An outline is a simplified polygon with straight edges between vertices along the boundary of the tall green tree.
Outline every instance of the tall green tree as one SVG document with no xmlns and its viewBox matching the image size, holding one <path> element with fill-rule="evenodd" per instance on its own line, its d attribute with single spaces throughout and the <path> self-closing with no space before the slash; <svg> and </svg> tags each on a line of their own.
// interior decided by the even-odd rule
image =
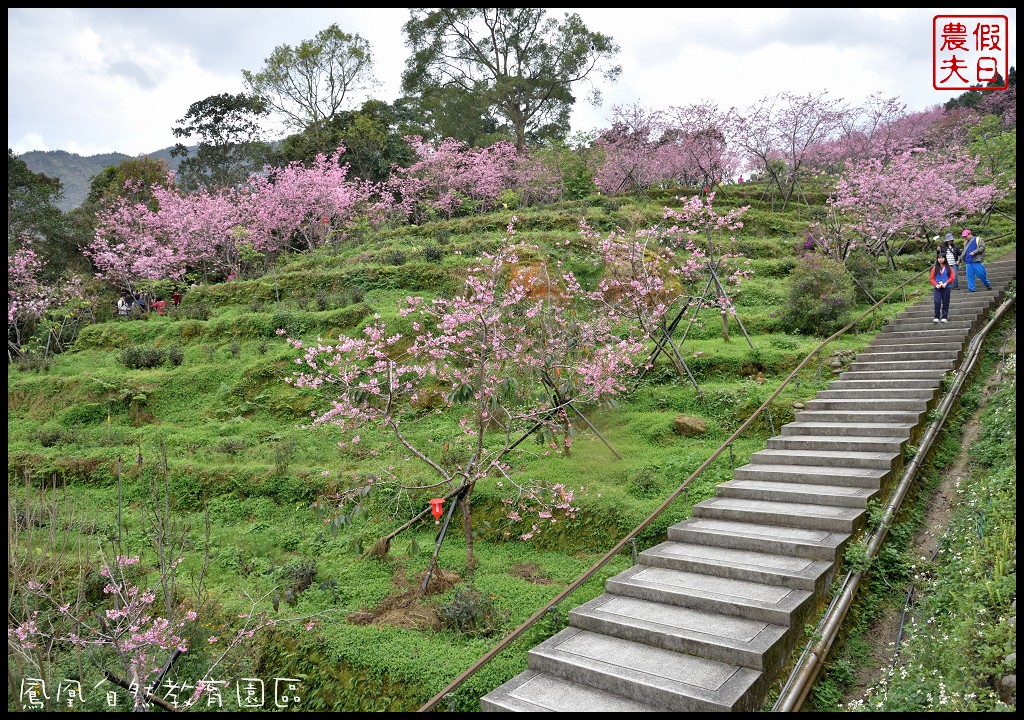
<svg viewBox="0 0 1024 720">
<path fill-rule="evenodd" d="M 373 87 L 376 82 L 372 75 L 373 57 L 369 43 L 359 35 L 345 33 L 335 23 L 317 34 L 313 40 L 306 40 L 294 48 L 288 45 L 278 46 L 266 60 L 261 72 L 242 71 L 247 88 L 265 100 L 271 110 L 280 115 L 287 127 L 297 131 L 326 127 L 344 108 L 346 100 L 350 94 Z"/>
<path fill-rule="evenodd" d="M 612 82 L 621 74 L 621 66 L 611 64 L 620 47 L 608 36 L 588 30 L 577 14 L 566 14 L 562 23 L 548 17 L 542 8 L 413 8 L 403 29 L 412 52 L 402 78 L 404 94 L 421 94 L 435 88 L 450 88 L 455 93 L 474 94 L 486 101 L 488 109 L 508 124 L 519 150 L 524 150 L 529 139 L 563 139 L 569 130 L 569 116 L 576 99 L 572 88 L 583 82 L 591 84 L 591 102 L 600 103 L 600 92 L 591 80 L 595 73 Z"/>
<path fill-rule="evenodd" d="M 172 157 L 183 157 L 178 169 L 178 180 L 183 188 L 190 191 L 202 188 L 212 189 L 233 186 L 245 181 L 251 173 L 261 170 L 270 153 L 270 147 L 264 140 L 260 120 L 271 113 L 264 99 L 257 95 L 224 93 L 211 96 L 192 104 L 185 116 L 176 122 L 183 124 L 171 130 L 176 137 L 200 139 L 193 151 L 180 142 L 171 150 Z"/>
<path fill-rule="evenodd" d="M 415 158 L 415 154 L 404 139 L 408 126 L 405 109 L 397 103 L 393 106 L 378 100 L 367 100 L 358 111 L 342 111 L 331 120 L 285 138 L 274 158 L 274 165 L 283 165 L 296 161 L 307 165 L 319 154 L 330 155 L 342 144 L 346 149 L 339 162 L 350 164 L 352 176 L 376 182 L 386 180 L 393 165 L 408 166 Z"/>
<path fill-rule="evenodd" d="M 1003 190 L 1007 192 L 1016 184 L 1016 128 L 1007 129 L 1003 127 L 1001 119 L 995 115 L 986 115 L 968 129 L 968 149 L 979 158 L 978 172 L 980 182 L 985 183 L 994 182 Z"/>
<path fill-rule="evenodd" d="M 471 147 L 483 147 L 491 145 L 500 140 L 514 141 L 511 129 L 492 113 L 489 101 L 485 93 L 467 92 L 460 87 L 446 86 L 423 87 L 420 93 L 399 98 L 395 103 L 406 108 L 407 126 L 406 134 L 417 135 L 436 142 L 450 137 L 459 140 Z"/>
<path fill-rule="evenodd" d="M 89 189 L 85 202 L 90 212 L 95 212 L 111 205 L 114 200 L 122 197 L 130 199 L 134 203 L 145 204 L 154 210 L 158 209 L 151 189 L 153 185 L 169 186 L 168 176 L 170 169 L 165 160 L 143 156 L 126 160 L 117 165 L 109 165 L 91 178 Z"/>
<path fill-rule="evenodd" d="M 27 241 L 32 244 L 39 255 L 47 259 L 47 269 L 57 274 L 73 263 L 78 253 L 66 218 L 57 205 L 64 193 L 59 179 L 31 171 L 26 164 L 9 147 L 8 154 L 8 256 L 12 254 Z"/>
</svg>

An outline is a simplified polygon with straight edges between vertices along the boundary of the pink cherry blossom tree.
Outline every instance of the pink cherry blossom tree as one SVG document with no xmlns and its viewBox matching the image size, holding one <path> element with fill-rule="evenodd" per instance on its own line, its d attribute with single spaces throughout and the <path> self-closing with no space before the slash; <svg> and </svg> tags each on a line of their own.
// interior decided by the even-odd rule
<svg viewBox="0 0 1024 720">
<path fill-rule="evenodd" d="M 508 518 L 524 540 L 535 536 L 548 523 L 571 518 L 574 511 L 572 492 L 564 486 L 517 478 L 508 465 L 509 455 L 529 436 L 542 432 L 552 452 L 566 452 L 571 444 L 569 430 L 580 407 L 601 403 L 626 389 L 625 381 L 638 369 L 645 343 L 629 334 L 618 335 L 620 319 L 614 307 L 605 306 L 601 292 L 586 292 L 570 271 L 550 266 L 536 249 L 515 241 L 514 218 L 501 245 L 493 254 L 484 254 L 469 271 L 463 291 L 454 297 L 434 299 L 408 298 L 403 314 L 414 319 L 411 339 L 392 332 L 379 320 L 365 328 L 362 338 L 340 337 L 336 343 L 306 344 L 294 338 L 288 341 L 302 353 L 295 361 L 301 367 L 290 380 L 296 386 L 326 392 L 331 408 L 314 416 L 312 426 L 336 425 L 347 442 L 357 442 L 359 428 L 373 425 L 392 437 L 397 447 L 424 466 L 437 480 L 408 486 L 395 478 L 383 478 L 395 494 L 443 493 L 461 509 L 468 562 L 473 565 L 470 501 L 474 486 L 487 476 L 500 475 L 509 508 Z M 425 396 L 444 392 L 444 402 L 459 415 L 449 451 L 457 444 L 464 449 L 463 460 L 452 466 L 443 461 L 440 446 L 417 445 L 407 430 Z M 384 544 L 425 514 L 427 509 L 382 540 Z"/>
<path fill-rule="evenodd" d="M 235 202 L 240 216 L 246 219 L 237 223 L 246 229 L 243 237 L 259 252 L 276 253 L 288 249 L 293 243 L 303 249 L 313 249 L 329 242 L 341 242 L 362 218 L 377 222 L 377 186 L 373 183 L 357 179 L 349 180 L 349 165 L 341 163 L 344 146 L 329 157 L 319 154 L 308 168 L 297 161 L 281 168 L 272 168 L 264 175 L 251 176 L 248 184 L 235 193 Z"/>
<path fill-rule="evenodd" d="M 658 152 L 658 142 L 665 123 L 664 112 L 647 110 L 638 104 L 613 107 L 613 124 L 595 142 L 595 146 L 601 157 L 601 163 L 594 180 L 601 193 L 612 194 L 646 189 L 658 180 L 676 176 L 676 168 L 664 166 Z"/>
<path fill-rule="evenodd" d="M 385 189 L 395 200 L 396 205 L 403 208 L 409 221 L 420 222 L 431 214 L 449 218 L 461 213 L 490 211 L 497 207 L 499 199 L 506 189 L 512 189 L 522 180 L 533 176 L 522 174 L 520 157 L 513 143 L 499 142 L 485 148 L 471 148 L 464 143 L 450 137 L 436 145 L 418 136 L 408 136 L 406 140 L 419 159 L 408 168 L 395 168 L 391 178 L 385 184 Z"/>
<path fill-rule="evenodd" d="M 43 280 L 46 263 L 34 250 L 29 239 L 23 238 L 20 245 L 8 259 L 8 362 L 25 353 L 36 353 L 45 360 L 52 354 L 63 352 L 73 341 L 82 325 L 95 321 L 91 304 L 85 301 L 82 278 L 69 274 L 55 282 Z"/>
<path fill-rule="evenodd" d="M 736 314 L 735 306 L 728 290 L 729 286 L 739 285 L 742 281 L 752 276 L 748 260 L 735 251 L 735 236 L 729 235 L 730 252 L 723 251 L 721 242 L 723 234 L 743 228 L 741 216 L 749 209 L 749 205 L 736 208 L 722 215 L 714 209 L 715 192 L 710 192 L 705 199 L 696 194 L 687 201 L 679 198 L 682 202 L 680 209 L 665 208 L 663 218 L 676 224 L 669 229 L 674 232 L 679 229 L 694 241 L 687 241 L 686 249 L 689 254 L 687 261 L 688 272 L 700 265 L 707 280 L 707 287 L 695 300 L 696 311 L 705 306 L 717 306 L 721 314 L 723 339 L 729 342 L 728 321 L 730 316 L 736 318 L 742 332 L 746 333 Z M 720 243 L 716 251 L 715 244 L 717 239 Z"/>
<path fill-rule="evenodd" d="M 766 97 L 742 113 L 733 111 L 730 115 L 730 140 L 767 179 L 772 190 L 773 206 L 777 189 L 784 208 L 792 198 L 811 158 L 823 142 L 833 138 L 850 112 L 843 101 L 827 98 L 827 91 L 802 95 L 786 92 Z"/>
<path fill-rule="evenodd" d="M 686 106 L 669 108 L 665 115 L 665 137 L 678 153 L 678 164 L 681 168 L 680 178 L 699 187 L 714 188 L 738 172 L 741 166 L 741 159 L 736 149 L 729 146 L 726 132 L 729 122 L 728 113 L 722 112 L 711 100 Z"/>
<path fill-rule="evenodd" d="M 42 315 L 49 303 L 50 290 L 40 281 L 40 273 L 44 264 L 32 248 L 30 242 L 26 241 L 8 259 L 8 351 L 9 363 L 15 355 L 21 354 L 23 345 L 32 328 Z"/>
<path fill-rule="evenodd" d="M 830 220 L 812 227 L 812 233 L 822 250 L 837 259 L 844 260 L 854 248 L 860 246 L 876 257 L 886 254 L 891 267 L 895 267 L 892 256 L 894 240 L 902 239 L 905 243 L 915 238 L 924 241 L 936 232 L 988 207 L 999 194 L 996 184 L 974 185 L 978 158 L 962 153 L 929 153 L 916 149 L 903 152 L 886 164 L 880 159 L 871 159 L 853 164 L 841 177 L 829 202 Z"/>
</svg>

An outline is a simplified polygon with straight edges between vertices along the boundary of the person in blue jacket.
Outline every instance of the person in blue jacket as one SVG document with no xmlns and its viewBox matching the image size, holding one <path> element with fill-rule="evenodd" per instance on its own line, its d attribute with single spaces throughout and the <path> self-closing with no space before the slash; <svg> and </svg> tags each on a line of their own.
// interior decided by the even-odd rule
<svg viewBox="0 0 1024 720">
<path fill-rule="evenodd" d="M 955 280 L 955 271 L 948 265 L 945 254 L 941 252 L 937 254 L 935 263 L 930 274 L 930 281 L 934 288 L 934 323 L 947 323 L 952 286 Z"/>
<path fill-rule="evenodd" d="M 976 278 L 980 278 L 986 289 L 991 289 L 991 285 L 987 278 L 986 270 L 983 264 L 985 245 L 981 238 L 974 235 L 969 229 L 965 229 L 961 235 L 967 239 L 962 256 L 966 264 L 966 271 L 967 287 L 969 292 L 975 292 Z"/>
</svg>

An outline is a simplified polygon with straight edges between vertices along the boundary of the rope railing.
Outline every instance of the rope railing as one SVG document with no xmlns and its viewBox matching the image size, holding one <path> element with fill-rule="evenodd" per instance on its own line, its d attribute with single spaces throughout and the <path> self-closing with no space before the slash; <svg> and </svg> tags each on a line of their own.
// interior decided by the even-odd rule
<svg viewBox="0 0 1024 720">
<path fill-rule="evenodd" d="M 550 601 L 507 635 L 486 653 L 416 711 L 423 712 L 431 710 L 533 625 L 582 585 L 629 544 L 635 543 L 635 538 L 653 522 L 684 493 L 688 493 L 689 485 L 704 473 L 720 455 L 729 449 L 731 459 L 733 442 L 755 421 L 760 414 L 768 409 L 785 388 L 823 348 L 852 329 L 858 328 L 861 321 L 898 292 L 906 302 L 906 287 L 930 270 L 930 266 L 909 277 L 851 322 L 824 340 L 808 353 L 772 394 L 672 493 L 644 520 L 606 552 L 597 562 L 585 571 Z"/>
<path fill-rule="evenodd" d="M 967 378 L 979 358 L 982 344 L 990 330 L 996 326 L 1015 303 L 1011 298 L 997 308 L 991 319 L 972 339 L 954 382 L 938 406 L 936 419 L 929 425 L 921 439 L 915 456 L 905 469 L 899 482 L 884 506 L 878 528 L 865 538 L 865 559 L 870 562 L 876 558 L 887 535 L 918 472 L 949 416 L 966 383 Z M 861 583 L 867 572 L 850 570 L 836 589 L 829 605 L 787 680 L 772 710 L 776 712 L 798 712 L 837 638 L 843 621 L 852 606 Z"/>
</svg>

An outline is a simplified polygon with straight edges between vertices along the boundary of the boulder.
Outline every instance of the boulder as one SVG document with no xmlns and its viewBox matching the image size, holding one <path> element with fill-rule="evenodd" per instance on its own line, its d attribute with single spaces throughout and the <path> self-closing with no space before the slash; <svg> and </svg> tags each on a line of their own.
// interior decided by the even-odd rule
<svg viewBox="0 0 1024 720">
<path fill-rule="evenodd" d="M 707 426 L 705 421 L 698 417 L 683 415 L 676 417 L 673 423 L 675 432 L 680 435 L 688 437 L 700 436 L 706 434 L 707 430 Z"/>
</svg>

